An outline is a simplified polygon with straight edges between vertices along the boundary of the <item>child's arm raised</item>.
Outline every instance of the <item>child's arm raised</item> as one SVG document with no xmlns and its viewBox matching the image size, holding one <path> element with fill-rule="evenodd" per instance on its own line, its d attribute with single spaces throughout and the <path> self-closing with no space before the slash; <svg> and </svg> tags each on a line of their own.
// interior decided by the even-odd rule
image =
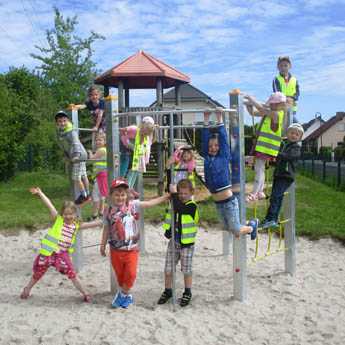
<svg viewBox="0 0 345 345">
<path fill-rule="evenodd" d="M 55 220 L 58 214 L 57 210 L 56 209 L 50 200 L 42 191 L 39 187 L 32 187 L 31 186 L 30 191 L 33 195 L 38 195 L 42 201 L 46 206 L 49 210 L 51 218 L 54 220 Z"/>
<path fill-rule="evenodd" d="M 170 193 L 169 195 L 168 193 L 164 195 L 147 201 L 140 201 L 139 203 L 140 207 L 145 208 L 147 208 L 155 206 L 164 202 L 170 199 Z"/>
<path fill-rule="evenodd" d="M 210 132 L 208 127 L 209 123 L 210 112 L 204 112 L 204 126 L 205 126 L 202 130 L 201 150 L 201 154 L 203 157 L 207 157 L 208 153 L 208 144 L 210 136 Z"/>
</svg>

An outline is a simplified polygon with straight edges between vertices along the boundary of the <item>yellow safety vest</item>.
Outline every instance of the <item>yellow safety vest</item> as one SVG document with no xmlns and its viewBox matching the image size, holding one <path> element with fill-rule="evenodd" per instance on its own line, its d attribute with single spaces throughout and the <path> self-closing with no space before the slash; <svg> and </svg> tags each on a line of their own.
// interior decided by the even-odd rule
<svg viewBox="0 0 345 345">
<path fill-rule="evenodd" d="M 94 173 L 97 175 L 99 172 L 104 171 L 108 168 L 107 167 L 106 156 L 107 152 L 105 147 L 101 147 L 103 148 L 99 148 L 98 150 L 103 152 L 103 155 L 101 159 L 104 159 L 101 161 L 95 162 L 93 165 L 94 169 Z"/>
<path fill-rule="evenodd" d="M 143 143 L 140 142 L 140 128 L 138 128 L 135 139 L 135 141 L 133 153 L 132 168 L 130 168 L 134 171 L 138 171 L 139 167 L 139 161 L 143 155 L 145 155 L 147 153 L 148 145 L 148 136 L 145 136 L 144 139 Z"/>
<path fill-rule="evenodd" d="M 41 242 L 41 247 L 39 253 L 45 256 L 51 256 L 53 252 L 58 252 L 59 248 L 58 244 L 61 238 L 61 234 L 64 220 L 62 216 L 58 215 L 53 225 L 48 231 L 48 232 L 44 237 Z M 76 234 L 79 228 L 79 222 L 75 222 L 76 228 L 76 230 L 73 235 L 72 240 L 72 244 L 68 251 L 70 254 L 74 252 L 74 246 L 76 238 Z"/>
<path fill-rule="evenodd" d="M 257 140 L 255 148 L 255 151 L 270 155 L 270 156 L 275 157 L 277 156 L 280 148 L 284 115 L 285 112 L 282 110 L 278 112 L 278 128 L 275 132 L 271 128 L 271 119 L 269 116 L 265 116 L 259 129 Z"/>
<path fill-rule="evenodd" d="M 287 84 L 285 80 L 280 74 L 277 77 L 278 80 L 280 85 L 281 92 L 286 96 L 290 97 L 294 97 L 296 94 L 297 79 L 293 76 L 291 76 Z M 293 111 L 297 111 L 297 107 L 295 104 L 292 108 Z"/>
<path fill-rule="evenodd" d="M 196 208 L 196 211 L 194 219 L 191 215 L 187 215 L 183 214 L 181 216 L 181 227 L 182 225 L 181 234 L 181 243 L 184 244 L 191 244 L 195 243 L 196 236 L 197 232 L 197 225 L 199 221 L 199 215 L 198 208 Z M 163 225 L 163 230 L 165 230 L 165 232 L 170 230 L 171 226 L 171 214 L 170 210 L 167 210 L 167 211 Z M 197 204 L 193 201 L 191 200 L 186 203 L 186 205 L 191 204 Z"/>
<path fill-rule="evenodd" d="M 183 171 L 186 171 L 187 173 L 187 179 L 189 179 L 192 183 L 193 188 L 195 188 L 195 174 L 194 170 L 190 173 L 189 174 L 188 169 L 183 169 Z M 180 165 L 182 164 L 178 163 L 177 163 L 175 167 L 175 169 L 176 171 L 181 170 Z"/>
</svg>

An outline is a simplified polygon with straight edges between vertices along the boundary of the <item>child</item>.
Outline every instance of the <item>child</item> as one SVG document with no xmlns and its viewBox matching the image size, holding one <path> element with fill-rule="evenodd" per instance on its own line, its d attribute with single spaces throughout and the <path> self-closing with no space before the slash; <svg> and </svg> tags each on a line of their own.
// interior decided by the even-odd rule
<svg viewBox="0 0 345 345">
<path fill-rule="evenodd" d="M 66 158 L 72 163 L 72 168 L 71 177 L 74 182 L 76 188 L 79 189 L 80 193 L 79 197 L 75 200 L 75 204 L 80 205 L 90 200 L 91 198 L 89 194 L 89 183 L 87 175 L 85 162 L 87 158 L 87 153 L 79 139 L 78 132 L 73 129 L 73 125 L 69 120 L 68 115 L 64 111 L 60 111 L 55 115 L 55 119 L 57 130 L 58 143 L 63 150 Z"/>
<path fill-rule="evenodd" d="M 205 111 L 204 116 L 205 126 L 202 132 L 202 155 L 204 158 L 204 169 L 206 186 L 211 193 L 217 209 L 224 223 L 226 230 L 233 232 L 237 238 L 241 234 L 250 234 L 253 241 L 256 237 L 258 223 L 258 219 L 249 220 L 248 226 L 240 224 L 239 215 L 239 207 L 237 198 L 233 194 L 231 188 L 231 175 L 229 165 L 231 161 L 231 156 L 227 136 L 222 119 L 222 113 L 218 110 L 216 113 L 218 125 L 215 127 L 216 133 L 212 134 L 208 126 L 210 113 Z"/>
<path fill-rule="evenodd" d="M 110 188 L 110 206 L 105 210 L 104 219 L 104 226 L 102 236 L 100 251 L 101 255 L 105 256 L 106 243 L 109 242 L 110 250 L 111 262 L 117 278 L 119 290 L 114 297 L 112 303 L 112 307 L 117 308 L 119 307 L 126 308 L 133 303 L 133 299 L 130 290 L 134 284 L 136 277 L 137 266 L 138 262 L 139 240 L 140 231 L 137 220 L 139 219 L 142 208 L 148 208 L 159 204 L 169 199 L 169 194 L 153 199 L 149 201 L 129 200 L 128 192 L 129 186 L 127 182 L 122 178 L 118 178 L 113 181 Z"/>
<path fill-rule="evenodd" d="M 124 128 L 120 130 L 121 136 L 121 141 L 124 146 L 128 148 L 133 148 L 133 154 L 132 165 L 131 169 L 127 175 L 128 183 L 130 188 L 134 188 L 138 174 L 141 173 L 146 172 L 146 166 L 149 162 L 154 131 L 155 126 L 153 118 L 149 116 L 143 118 L 141 123 L 139 127 L 135 126 L 131 126 Z M 127 170 L 128 168 L 128 163 L 123 162 L 122 164 L 127 164 L 127 169 L 124 169 L 124 167 L 120 167 L 120 171 Z"/>
<path fill-rule="evenodd" d="M 92 197 L 93 204 L 92 215 L 92 219 L 96 219 L 98 216 L 103 217 L 103 215 L 105 200 L 108 194 L 107 171 L 107 165 L 106 158 L 107 160 L 106 142 L 106 138 L 105 133 L 99 131 L 96 135 L 96 151 L 94 154 L 89 150 L 89 159 L 95 159 L 100 160 L 93 164 L 94 171 L 93 171 L 96 176 L 95 181 L 93 186 Z"/>
<path fill-rule="evenodd" d="M 192 148 L 189 146 L 182 146 L 175 150 L 174 155 L 168 159 L 167 164 L 169 166 L 174 165 L 174 179 L 173 184 L 177 184 L 180 180 L 185 179 L 190 179 L 194 188 L 195 188 L 195 165 L 196 165 Z"/>
<path fill-rule="evenodd" d="M 280 92 L 276 92 L 271 95 L 265 104 L 258 103 L 255 99 L 250 96 L 245 96 L 247 109 L 252 116 L 260 116 L 262 119 L 258 129 L 257 138 L 254 146 L 255 164 L 255 177 L 253 191 L 247 196 L 246 201 L 249 202 L 267 198 L 263 192 L 265 180 L 265 162 L 274 160 L 278 154 L 281 141 L 283 122 L 286 109 L 286 96 Z"/>
<path fill-rule="evenodd" d="M 192 199 L 194 188 L 190 179 L 181 179 L 177 185 L 177 194 L 175 185 L 171 185 L 170 189 L 174 212 L 175 236 L 175 265 L 181 260 L 181 270 L 184 275 L 184 279 L 185 289 L 180 302 L 180 306 L 184 307 L 188 305 L 192 297 L 191 289 L 192 283 L 192 261 L 197 231 L 197 226 L 199 219 L 198 207 Z M 173 241 L 171 238 L 171 216 L 168 211 L 163 228 L 165 231 L 165 236 L 170 240 L 167 248 L 165 264 L 165 289 L 158 301 L 158 304 L 165 304 L 172 296 L 172 270 L 177 268 L 172 266 L 172 251 Z"/>
<path fill-rule="evenodd" d="M 273 92 L 282 92 L 287 98 L 288 107 L 292 109 L 293 117 L 293 122 L 298 122 L 296 117 L 297 107 L 297 102 L 300 94 L 299 89 L 299 85 L 297 79 L 288 72 L 291 68 L 291 59 L 287 56 L 283 56 L 278 58 L 277 65 L 279 73 L 274 79 L 272 84 L 273 88 Z"/>
<path fill-rule="evenodd" d="M 61 210 L 61 215 L 59 215 L 54 206 L 46 195 L 38 187 L 34 187 L 29 190 L 33 195 L 37 195 L 48 208 L 52 219 L 54 223 L 42 240 L 40 251 L 35 260 L 33 266 L 33 274 L 29 282 L 24 288 L 20 296 L 23 299 L 27 299 L 30 295 L 31 289 L 42 277 L 51 266 L 55 267 L 57 271 L 68 276 L 68 277 L 83 296 L 84 302 L 91 302 L 91 297 L 85 291 L 77 277 L 69 254 L 73 253 L 78 230 L 100 226 L 102 221 L 84 223 L 80 223 L 77 218 L 77 209 L 74 203 L 70 201 L 65 201 Z"/>
<path fill-rule="evenodd" d="M 303 127 L 297 123 L 292 123 L 287 130 L 287 141 L 282 142 L 278 156 L 277 155 L 276 167 L 274 171 L 274 176 L 269 208 L 262 225 L 263 228 L 273 227 L 277 227 L 278 217 L 281 207 L 285 191 L 287 190 L 294 181 L 295 177 L 295 165 L 300 155 L 300 146 L 296 143 L 300 141 L 304 133 Z"/>
</svg>

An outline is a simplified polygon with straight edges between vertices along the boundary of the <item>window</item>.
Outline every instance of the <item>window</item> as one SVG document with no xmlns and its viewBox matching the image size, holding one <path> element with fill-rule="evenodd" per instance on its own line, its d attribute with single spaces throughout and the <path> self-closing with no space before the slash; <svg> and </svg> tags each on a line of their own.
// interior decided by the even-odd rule
<svg viewBox="0 0 345 345">
<path fill-rule="evenodd" d="M 345 131 L 345 123 L 338 123 L 337 127 L 337 131 L 341 132 Z"/>
</svg>

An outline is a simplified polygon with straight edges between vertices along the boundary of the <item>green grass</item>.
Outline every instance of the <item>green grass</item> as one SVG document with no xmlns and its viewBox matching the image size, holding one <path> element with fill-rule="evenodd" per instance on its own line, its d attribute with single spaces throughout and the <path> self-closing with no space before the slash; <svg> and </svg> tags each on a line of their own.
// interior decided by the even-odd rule
<svg viewBox="0 0 345 345">
<path fill-rule="evenodd" d="M 35 173 L 24 173 L 5 183 L 0 183 L 0 230 L 28 229 L 33 230 L 49 224 L 49 214 L 44 206 L 37 197 L 32 196 L 27 190 L 32 186 L 40 186 L 51 199 L 59 211 L 64 199 L 69 199 L 69 182 L 65 176 L 39 172 Z M 345 197 L 345 192 L 336 191 L 328 186 L 303 176 L 299 175 L 297 179 L 296 201 L 296 224 L 297 234 L 307 236 L 312 239 L 316 239 L 328 236 L 338 239 L 345 243 L 345 228 L 343 224 Z M 201 222 L 209 226 L 220 223 L 212 200 L 206 200 L 199 203 Z M 145 210 L 145 221 L 158 223 L 163 220 L 165 212 L 165 206 L 158 206 L 153 208 Z M 260 202 L 257 211 L 257 216 L 261 219 L 264 215 L 268 203 Z M 91 205 L 86 205 L 83 209 L 84 219 L 91 214 Z M 145 192 L 150 196 L 155 193 L 155 185 L 145 187 Z M 254 210 L 251 204 L 247 209 L 247 218 L 254 216 Z M 247 176 L 250 181 L 253 177 L 253 171 L 248 171 Z"/>
</svg>

